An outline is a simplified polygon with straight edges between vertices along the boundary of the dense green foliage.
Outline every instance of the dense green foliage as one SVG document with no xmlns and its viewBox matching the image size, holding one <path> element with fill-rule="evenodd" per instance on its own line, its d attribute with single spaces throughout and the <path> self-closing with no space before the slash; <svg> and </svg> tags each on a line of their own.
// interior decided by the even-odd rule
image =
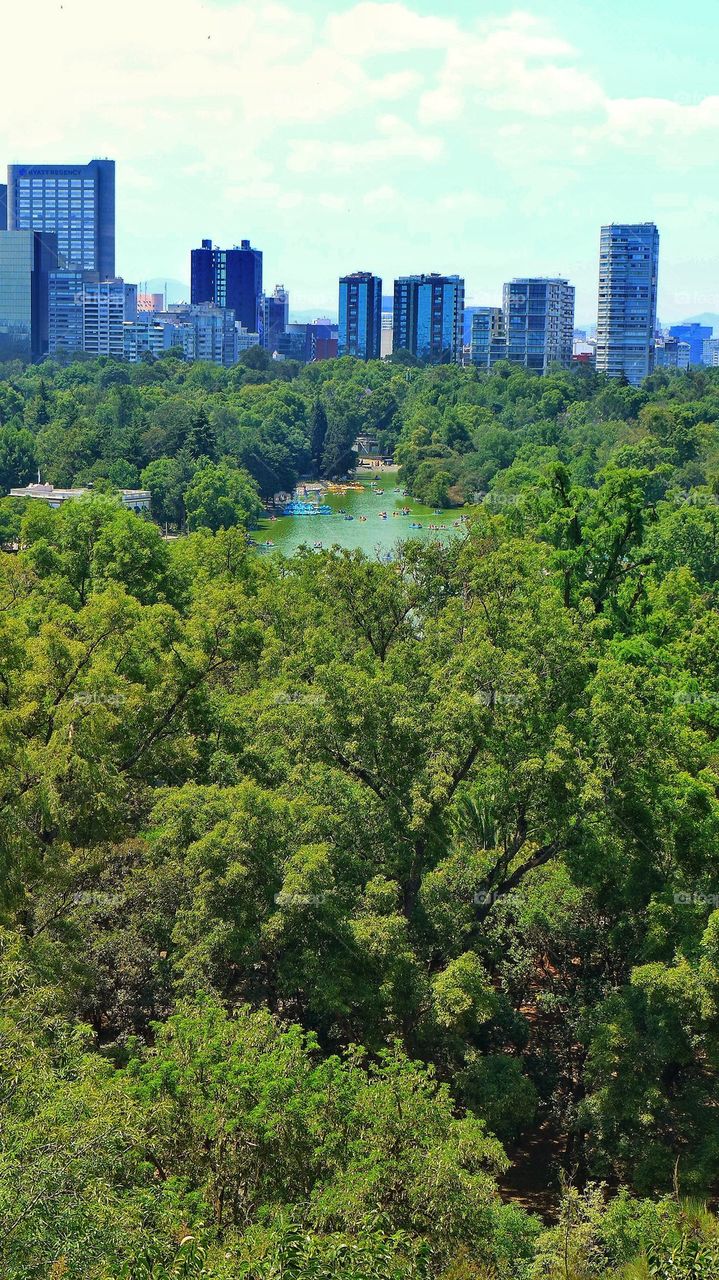
<svg viewBox="0 0 719 1280">
<path fill-rule="evenodd" d="M 702 1280 L 719 1273 L 719 1225 L 701 1205 L 717 1192 L 719 1024 L 719 506 L 715 499 L 719 373 L 654 378 L 640 391 L 600 383 L 583 371 L 537 380 L 503 369 L 485 379 L 452 368 L 418 371 L 341 361 L 303 371 L 214 370 L 170 360 L 130 370 L 104 362 L 14 372 L 0 387 L 2 467 L 42 465 L 54 481 L 120 481 L 113 464 L 158 471 L 168 516 L 196 530 L 173 542 L 102 493 L 52 512 L 40 504 L 0 503 L 4 541 L 20 546 L 0 559 L 0 1273 L 14 1278 L 346 1278 L 350 1280 Z M 427 464 L 489 491 L 482 508 L 451 546 L 407 544 L 390 565 L 339 552 L 259 559 L 247 548 L 243 527 L 256 513 L 262 466 L 314 469 L 358 427 L 358 414 L 396 437 L 408 478 Z M 549 1144 L 567 1179 L 548 1226 L 521 1205 L 513 1178 L 532 1174 L 535 1142 Z"/>
<path fill-rule="evenodd" d="M 248 480 L 264 500 L 291 489 L 301 475 L 336 476 L 354 466 L 353 442 L 361 431 L 381 432 L 383 441 L 393 443 L 399 424 L 398 409 L 407 388 L 402 372 L 378 364 L 366 367 L 353 360 L 334 361 L 303 368 L 294 362 L 270 362 L 264 352 L 250 353 L 230 371 L 204 362 L 186 363 L 175 355 L 131 366 L 105 357 L 59 367 L 50 362 L 26 369 L 4 366 L 8 378 L 0 383 L 0 493 L 34 479 L 39 468 L 43 480 L 58 486 L 94 486 L 101 489 L 146 486 L 151 490 L 155 517 L 162 524 L 195 527 L 209 500 L 210 528 L 235 523 L 232 470 L 242 490 L 240 513 L 245 516 Z M 229 510 L 217 509 L 218 496 L 230 499 Z M 211 464 L 223 466 L 221 478 Z"/>
<path fill-rule="evenodd" d="M 162 523 L 185 524 L 184 494 L 195 472 L 213 461 L 248 472 L 263 498 L 291 489 L 300 475 L 339 475 L 353 465 L 352 445 L 359 433 L 372 433 L 383 451 L 396 449 L 408 489 L 431 506 L 472 502 L 508 470 L 514 487 L 521 487 L 530 472 L 555 460 L 569 466 L 575 483 L 594 486 L 602 466 L 620 444 L 651 436 L 657 447 L 671 453 L 675 479 L 692 487 L 700 481 L 703 461 L 713 469 L 718 463 L 711 427 L 717 413 L 717 382 L 712 370 L 695 368 L 686 376 L 658 370 L 640 390 L 606 382 L 586 368 L 559 369 L 542 380 L 509 363 L 498 364 L 490 376 L 452 366 L 422 369 L 391 362 L 365 364 L 348 358 L 303 367 L 293 362 L 273 362 L 256 349 L 230 370 L 202 362 L 186 363 L 175 354 L 131 366 L 105 357 L 59 367 L 50 362 L 29 368 L 5 366 L 6 380 L 0 382 L 0 487 L 26 484 L 40 467 L 43 478 L 54 484 L 130 487 L 145 483 L 152 489 L 156 518 Z"/>
</svg>

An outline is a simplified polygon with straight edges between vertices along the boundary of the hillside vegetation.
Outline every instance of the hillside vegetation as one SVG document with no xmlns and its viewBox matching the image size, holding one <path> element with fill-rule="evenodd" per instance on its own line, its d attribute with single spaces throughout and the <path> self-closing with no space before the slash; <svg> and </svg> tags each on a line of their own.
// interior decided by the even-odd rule
<svg viewBox="0 0 719 1280">
<path fill-rule="evenodd" d="M 37 465 L 54 484 L 96 482 L 96 495 L 60 508 L 4 500 L 0 578 L 0 1270 L 7 1278 L 341 1280 L 706 1280 L 719 1274 L 719 1225 L 713 1213 L 719 1157 L 719 619 L 719 371 L 655 377 L 639 392 L 572 370 L 537 381 L 507 367 L 492 374 L 333 362 L 305 370 L 215 369 L 168 360 L 132 369 L 106 361 L 7 372 L 0 386 L 0 472 L 5 486 L 27 482 Z M 261 499 L 313 467 L 313 433 L 323 415 L 343 450 L 360 423 L 396 445 L 408 487 L 427 500 L 486 493 L 481 509 L 451 546 L 406 544 L 390 565 L 340 551 L 260 558 L 247 547 L 243 528 Z M 177 467 L 175 519 L 193 531 L 169 542 L 156 525 L 122 510 L 109 491 Z M 557 1171 L 537 1178 L 536 1146 L 550 1144 Z M 223 507 L 207 470 L 224 471 Z"/>
</svg>

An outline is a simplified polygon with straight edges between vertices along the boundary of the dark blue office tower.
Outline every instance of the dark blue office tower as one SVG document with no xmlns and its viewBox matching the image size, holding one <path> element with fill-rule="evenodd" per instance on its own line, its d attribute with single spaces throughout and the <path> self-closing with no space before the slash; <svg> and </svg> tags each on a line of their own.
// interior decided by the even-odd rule
<svg viewBox="0 0 719 1280">
<path fill-rule="evenodd" d="M 201 248 L 191 251 L 191 301 L 193 305 L 209 302 L 221 307 L 234 309 L 237 319 L 248 331 L 257 332 L 260 324 L 260 301 L 262 293 L 262 252 L 251 247 L 249 240 L 243 240 L 240 246 L 225 250 L 213 247 L 211 240 L 203 240 Z"/>
<path fill-rule="evenodd" d="M 8 170 L 8 230 L 32 230 L 56 235 L 59 258 L 63 266 L 98 272 L 102 281 L 115 276 L 115 162 L 111 160 L 93 160 L 84 165 L 9 165 Z"/>
</svg>

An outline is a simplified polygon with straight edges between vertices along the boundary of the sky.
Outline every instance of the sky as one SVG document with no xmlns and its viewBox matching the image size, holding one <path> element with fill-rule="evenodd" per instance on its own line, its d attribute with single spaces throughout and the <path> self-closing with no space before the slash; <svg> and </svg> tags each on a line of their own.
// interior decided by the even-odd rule
<svg viewBox="0 0 719 1280">
<path fill-rule="evenodd" d="M 566 275 L 577 287 L 577 322 L 595 321 L 599 228 L 604 221 L 657 221 L 661 234 L 659 312 L 665 323 L 719 308 L 719 165 L 719 88 L 715 72 L 719 27 L 717 0 L 695 0 L 684 9 L 660 0 L 605 0 L 592 4 L 568 0 L 333 0 L 121 0 L 27 0 L 4 19 L 0 61 L 0 172 L 6 163 L 78 162 L 106 155 L 117 162 L 117 270 L 130 282 L 156 278 L 189 281 L 189 252 L 203 237 L 228 247 L 246 238 L 264 251 L 264 287 L 281 281 L 290 289 L 291 310 L 337 311 L 337 276 L 358 269 L 380 273 L 387 294 L 395 275 L 432 271 L 464 275 L 468 304 L 497 304 L 503 282 L 517 275 Z"/>
</svg>

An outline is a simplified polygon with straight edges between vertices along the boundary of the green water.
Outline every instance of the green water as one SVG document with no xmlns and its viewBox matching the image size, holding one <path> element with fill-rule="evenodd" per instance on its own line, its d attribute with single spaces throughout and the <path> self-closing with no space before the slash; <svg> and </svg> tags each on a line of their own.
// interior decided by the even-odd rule
<svg viewBox="0 0 719 1280">
<path fill-rule="evenodd" d="M 460 512 L 453 510 L 434 515 L 433 509 L 404 496 L 394 473 L 383 472 L 374 476 L 364 475 L 358 477 L 356 482 L 363 484 L 363 491 L 322 495 L 321 502 L 332 507 L 332 515 L 289 516 L 261 520 L 259 528 L 251 535 L 256 545 L 271 539 L 275 550 L 290 557 L 302 544 L 311 548 L 320 542 L 325 549 L 334 546 L 352 549 L 359 548 L 370 556 L 389 553 L 400 542 L 412 537 L 424 541 L 435 539 L 448 540 L 461 532 L 461 526 L 454 526 Z M 377 493 L 370 487 L 373 477 L 384 493 Z M 446 527 L 438 530 L 429 530 L 429 523 Z M 296 497 L 305 501 L 300 485 Z M 400 515 L 402 508 L 409 508 L 410 515 Z M 307 500 L 314 501 L 318 495 L 309 493 Z M 422 528 L 410 528 L 412 522 L 421 524 Z M 347 521 L 341 512 L 354 517 Z M 387 512 L 385 519 L 380 512 Z"/>
</svg>

